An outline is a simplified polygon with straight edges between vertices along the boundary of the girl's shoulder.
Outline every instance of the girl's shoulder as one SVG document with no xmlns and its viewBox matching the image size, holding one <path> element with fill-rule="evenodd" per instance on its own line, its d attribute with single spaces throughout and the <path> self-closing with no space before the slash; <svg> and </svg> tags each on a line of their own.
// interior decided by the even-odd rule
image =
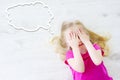
<svg viewBox="0 0 120 80">
<path fill-rule="evenodd" d="M 93 46 L 94 46 L 96 50 L 101 49 L 100 45 L 96 43 L 94 43 Z"/>
<path fill-rule="evenodd" d="M 66 55 L 72 54 L 73 53 L 71 49 L 70 49 L 66 51 Z"/>
<path fill-rule="evenodd" d="M 103 56 L 104 54 L 104 52 L 102 48 L 101 48 L 99 44 L 95 43 L 93 45 L 96 50 L 101 50 L 102 54 Z"/>
</svg>

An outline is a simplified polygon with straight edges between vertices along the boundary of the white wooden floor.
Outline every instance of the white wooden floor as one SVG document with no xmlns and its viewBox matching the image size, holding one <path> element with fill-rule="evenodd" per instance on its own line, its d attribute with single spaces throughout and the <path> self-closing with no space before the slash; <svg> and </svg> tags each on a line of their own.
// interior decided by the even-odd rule
<svg viewBox="0 0 120 80">
<path fill-rule="evenodd" d="M 113 80 L 119 80 L 120 78 L 120 63 L 119 65 L 120 59 L 120 51 L 119 47 L 120 43 L 120 0 L 48 0 L 14 0 L 0 0 L 0 80 L 72 80 L 72 77 L 71 72 L 67 66 L 62 62 L 60 60 L 57 54 L 54 53 L 53 49 L 54 48 L 49 45 L 49 40 L 55 35 L 59 34 L 61 25 L 63 21 L 72 20 L 79 20 L 84 23 L 85 26 L 90 29 L 102 35 L 111 35 L 111 39 L 109 43 L 111 49 L 111 53 L 109 57 L 103 59 L 108 70 L 110 75 L 115 79 Z"/>
</svg>

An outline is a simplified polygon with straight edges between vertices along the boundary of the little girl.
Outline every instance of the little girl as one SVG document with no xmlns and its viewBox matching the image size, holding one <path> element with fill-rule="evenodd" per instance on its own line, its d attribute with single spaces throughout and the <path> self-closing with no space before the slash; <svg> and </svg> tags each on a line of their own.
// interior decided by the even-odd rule
<svg viewBox="0 0 120 80">
<path fill-rule="evenodd" d="M 107 70 L 104 65 L 103 60 L 103 56 L 106 56 L 108 52 L 108 47 L 107 49 L 106 43 L 108 39 L 105 37 L 103 37 L 91 31 L 86 28 L 85 27 L 81 22 L 76 20 L 77 21 L 71 22 L 63 22 L 61 30 L 61 32 L 60 36 L 54 37 L 52 40 L 52 42 L 58 41 L 56 43 L 56 49 L 57 53 L 59 53 L 62 59 L 63 61 L 64 59 L 65 64 L 68 65 L 71 70 L 73 76 L 73 80 L 113 80 L 113 78 L 109 76 Z"/>
</svg>

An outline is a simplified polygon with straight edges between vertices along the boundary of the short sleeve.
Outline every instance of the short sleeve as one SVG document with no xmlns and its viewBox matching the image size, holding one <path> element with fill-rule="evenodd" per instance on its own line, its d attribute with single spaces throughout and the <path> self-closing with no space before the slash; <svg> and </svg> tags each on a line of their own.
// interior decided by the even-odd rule
<svg viewBox="0 0 120 80">
<path fill-rule="evenodd" d="M 101 50 L 102 52 L 102 57 L 104 54 L 104 52 L 98 44 L 95 44 L 93 45 L 96 50 Z"/>
<path fill-rule="evenodd" d="M 66 53 L 66 57 L 64 62 L 66 62 L 64 63 L 68 65 L 68 61 L 67 60 L 71 58 L 74 58 L 72 50 L 68 50 Z"/>
</svg>

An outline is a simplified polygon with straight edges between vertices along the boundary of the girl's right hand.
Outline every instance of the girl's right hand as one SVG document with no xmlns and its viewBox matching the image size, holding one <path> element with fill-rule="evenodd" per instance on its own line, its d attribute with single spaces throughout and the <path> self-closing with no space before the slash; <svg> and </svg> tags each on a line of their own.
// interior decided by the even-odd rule
<svg viewBox="0 0 120 80">
<path fill-rule="evenodd" d="M 71 48 L 75 48 L 79 46 L 80 39 L 79 41 L 77 33 L 74 32 L 70 32 L 67 37 L 68 39 L 68 44 Z"/>
</svg>

